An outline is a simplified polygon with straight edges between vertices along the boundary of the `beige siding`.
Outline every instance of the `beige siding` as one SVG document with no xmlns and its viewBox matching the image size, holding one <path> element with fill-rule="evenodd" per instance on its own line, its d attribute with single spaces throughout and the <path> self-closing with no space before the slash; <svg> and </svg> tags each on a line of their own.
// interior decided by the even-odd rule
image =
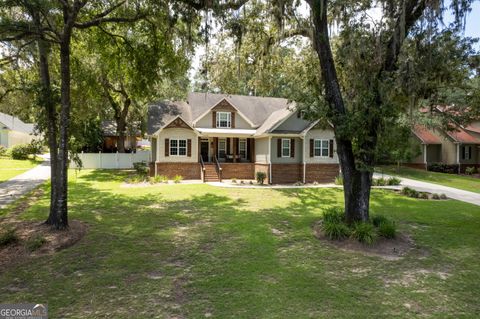
<svg viewBox="0 0 480 319">
<path fill-rule="evenodd" d="M 200 119 L 198 121 L 195 125 L 195 127 L 202 128 L 212 128 L 212 112 L 210 112 Z M 235 129 L 252 129 L 251 125 L 237 112 L 235 115 Z"/>
<path fill-rule="evenodd" d="M 267 137 L 265 138 L 259 138 L 255 139 L 255 162 L 258 163 L 269 163 L 270 158 L 269 155 L 269 146 L 268 148 L 269 142 L 269 138 Z"/>
<path fill-rule="evenodd" d="M 0 130 L 0 145 L 7 148 L 8 146 L 8 131 L 6 130 Z"/>
<path fill-rule="evenodd" d="M 323 163 L 328 164 L 328 163 L 332 164 L 339 163 L 337 152 L 336 142 L 334 138 L 334 134 L 333 130 L 313 129 L 309 130 L 305 137 L 305 148 L 304 150 L 305 162 L 310 164 L 317 163 Z M 328 140 L 333 139 L 334 141 L 333 150 L 334 148 L 334 154 L 333 158 L 329 157 L 310 157 L 310 139 L 326 139 Z"/>
<path fill-rule="evenodd" d="M 34 138 L 34 136 L 26 133 L 15 131 L 10 131 L 12 130 L 8 131 L 8 147 L 11 147 L 18 144 L 27 144 L 31 142 Z M 3 142 L 3 137 L 2 140 Z"/>
<path fill-rule="evenodd" d="M 156 155 L 157 162 L 198 162 L 198 137 L 195 132 L 190 129 L 178 128 L 169 128 L 162 130 L 158 136 L 157 143 L 157 157 Z M 184 156 L 165 156 L 165 139 L 192 139 L 192 157 Z"/>
<path fill-rule="evenodd" d="M 284 138 L 287 139 L 293 139 L 290 137 L 273 137 L 271 140 L 271 162 L 275 164 L 285 164 L 302 163 L 303 142 L 304 141 L 299 138 L 292 138 L 295 140 L 295 144 L 294 157 L 278 157 L 277 148 L 277 141 Z"/>
<path fill-rule="evenodd" d="M 442 133 L 439 133 L 436 129 L 435 132 L 439 137 L 440 135 L 442 146 L 442 151 L 441 159 L 442 157 L 442 162 L 446 164 L 457 164 L 457 147 L 455 143 L 453 142 L 451 138 Z"/>
<path fill-rule="evenodd" d="M 288 131 L 302 131 L 309 126 L 310 122 L 297 117 L 298 112 L 294 112 L 289 118 L 275 129 L 276 130 L 283 131 L 281 130 Z"/>
</svg>

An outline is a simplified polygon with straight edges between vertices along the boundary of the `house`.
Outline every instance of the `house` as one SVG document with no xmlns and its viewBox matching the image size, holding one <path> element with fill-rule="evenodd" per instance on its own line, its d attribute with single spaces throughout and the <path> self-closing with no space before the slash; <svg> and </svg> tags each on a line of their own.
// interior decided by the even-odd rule
<svg viewBox="0 0 480 319">
<path fill-rule="evenodd" d="M 103 137 L 102 152 L 112 153 L 117 152 L 118 148 L 119 139 L 119 135 L 117 131 L 117 127 L 116 122 L 112 120 L 113 121 L 102 121 L 101 128 Z M 140 128 L 140 123 L 135 123 L 129 126 L 127 130 L 124 142 L 124 147 L 127 152 L 133 152 L 136 150 L 138 141 L 141 141 L 142 135 Z"/>
<path fill-rule="evenodd" d="M 147 132 L 151 140 L 152 157 L 151 170 L 156 175 L 165 175 L 171 178 L 177 174 L 186 179 L 201 179 L 205 181 L 216 181 L 224 179 L 254 179 L 257 172 L 265 172 L 268 183 L 319 182 L 332 182 L 339 173 L 339 165 L 332 127 L 323 127 L 318 123 L 303 119 L 300 113 L 295 110 L 295 104 L 281 98 L 202 93 L 190 93 L 186 101 L 154 103 L 149 107 Z"/>
<path fill-rule="evenodd" d="M 31 142 L 34 138 L 34 125 L 25 123 L 19 119 L 10 115 L 0 112 L 0 145 L 7 148 L 11 147 L 18 144 L 27 144 Z"/>
<path fill-rule="evenodd" d="M 412 130 L 413 136 L 421 145 L 421 154 L 405 165 L 411 167 L 425 169 L 430 165 L 436 163 L 440 163 L 450 165 L 458 165 L 459 172 L 464 172 L 467 167 L 475 167 L 480 168 L 480 121 L 475 121 L 466 126 L 462 126 L 456 125 L 450 130 L 431 129 L 417 124 Z"/>
</svg>

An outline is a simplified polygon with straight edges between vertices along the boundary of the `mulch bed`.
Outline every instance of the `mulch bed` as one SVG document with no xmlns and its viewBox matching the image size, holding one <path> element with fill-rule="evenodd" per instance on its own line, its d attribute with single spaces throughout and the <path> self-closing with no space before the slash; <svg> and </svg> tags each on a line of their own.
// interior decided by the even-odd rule
<svg viewBox="0 0 480 319">
<path fill-rule="evenodd" d="M 381 257 L 386 260 L 398 260 L 402 258 L 413 249 L 415 245 L 411 237 L 405 234 L 397 234 L 396 239 L 388 239 L 379 237 L 375 243 L 371 245 L 367 245 L 359 242 L 355 239 L 348 238 L 343 240 L 331 240 L 326 237 L 321 228 L 321 222 L 318 222 L 313 226 L 314 236 L 318 239 L 341 250 L 359 252 L 365 255 Z"/>
<path fill-rule="evenodd" d="M 2 224 L 3 228 L 15 228 L 15 233 L 18 238 L 18 240 L 0 248 L 0 272 L 4 269 L 10 266 L 27 260 L 28 259 L 51 254 L 71 246 L 81 240 L 86 234 L 88 227 L 85 223 L 75 220 L 69 221 L 69 228 L 66 230 L 54 230 L 48 225 L 34 221 L 26 221 L 10 223 L 6 225 Z M 32 252 L 27 249 L 26 243 L 30 238 L 41 237 L 47 241 L 39 248 Z"/>
</svg>

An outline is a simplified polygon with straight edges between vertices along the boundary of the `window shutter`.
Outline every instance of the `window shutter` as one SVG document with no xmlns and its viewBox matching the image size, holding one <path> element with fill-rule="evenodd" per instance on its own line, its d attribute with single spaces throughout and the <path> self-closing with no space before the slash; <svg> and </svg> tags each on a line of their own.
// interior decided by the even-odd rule
<svg viewBox="0 0 480 319">
<path fill-rule="evenodd" d="M 217 126 L 216 116 L 216 112 L 214 110 L 212 113 L 212 128 L 216 128 Z"/>
<path fill-rule="evenodd" d="M 170 149 L 170 145 L 169 140 L 167 137 L 165 140 L 165 148 L 164 152 L 166 158 L 167 157 L 169 156 Z"/>
<path fill-rule="evenodd" d="M 310 150 L 309 148 L 310 157 L 314 157 L 314 139 L 310 139 Z"/>
<path fill-rule="evenodd" d="M 290 139 L 290 157 L 294 158 L 295 156 L 295 139 L 291 138 L 293 139 Z"/>
<path fill-rule="evenodd" d="M 282 139 L 278 138 L 277 141 L 277 157 L 279 157 L 280 158 L 282 154 Z"/>
<path fill-rule="evenodd" d="M 329 142 L 329 157 L 332 158 L 333 158 L 334 154 L 332 153 L 334 153 L 333 146 L 334 142 L 332 138 Z"/>
<path fill-rule="evenodd" d="M 231 128 L 235 128 L 235 112 L 231 112 Z"/>
<path fill-rule="evenodd" d="M 192 141 L 193 140 L 189 139 L 187 141 L 187 156 L 190 157 L 192 156 Z"/>
<path fill-rule="evenodd" d="M 226 154 L 229 154 L 227 155 L 231 154 L 230 151 L 230 140 L 231 140 L 230 138 L 226 138 Z"/>
<path fill-rule="evenodd" d="M 473 147 L 469 146 L 469 159 L 472 159 L 472 148 Z"/>
<path fill-rule="evenodd" d="M 462 149 L 462 159 L 465 160 L 466 155 L 465 146 L 463 146 Z"/>
</svg>

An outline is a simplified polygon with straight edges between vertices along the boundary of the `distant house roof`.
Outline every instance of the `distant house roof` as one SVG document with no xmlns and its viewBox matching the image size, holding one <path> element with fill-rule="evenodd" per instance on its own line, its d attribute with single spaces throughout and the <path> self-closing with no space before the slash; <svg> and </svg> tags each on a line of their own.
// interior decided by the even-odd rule
<svg viewBox="0 0 480 319">
<path fill-rule="evenodd" d="M 147 133 L 151 135 L 158 131 L 178 116 L 179 116 L 191 126 L 198 120 L 202 118 L 212 108 L 224 99 L 229 103 L 252 125 L 252 129 L 256 129 L 256 135 L 266 133 L 284 118 L 292 114 L 292 108 L 295 104 L 285 99 L 281 98 L 263 97 L 220 94 L 202 93 L 190 93 L 186 101 L 168 102 L 160 102 L 152 103 L 149 107 L 148 114 Z"/>
<path fill-rule="evenodd" d="M 107 121 L 103 121 L 101 125 L 102 133 L 105 136 L 118 136 L 117 129 L 117 125 L 115 121 L 111 120 Z M 140 122 L 134 122 L 133 124 L 129 125 L 129 127 L 127 130 L 127 135 L 131 136 L 135 135 L 136 136 L 140 136 L 142 135 L 140 127 Z"/>
<path fill-rule="evenodd" d="M 0 129 L 2 128 L 14 131 L 16 131 L 28 134 L 32 134 L 34 129 L 34 124 L 31 124 L 25 123 L 16 117 L 3 113 L 0 112 Z"/>
<path fill-rule="evenodd" d="M 480 139 L 470 134 L 466 131 L 463 129 L 458 128 L 453 131 L 446 131 L 446 134 L 450 137 L 456 142 L 464 144 L 480 144 Z"/>
<path fill-rule="evenodd" d="M 426 128 L 425 126 L 419 125 L 415 125 L 413 129 L 412 130 L 415 135 L 420 139 L 423 144 L 428 144 L 426 145 L 433 144 L 441 144 L 441 139 L 431 131 Z"/>
<path fill-rule="evenodd" d="M 468 125 L 464 127 L 465 130 L 473 132 L 480 134 L 480 126 Z"/>
</svg>

